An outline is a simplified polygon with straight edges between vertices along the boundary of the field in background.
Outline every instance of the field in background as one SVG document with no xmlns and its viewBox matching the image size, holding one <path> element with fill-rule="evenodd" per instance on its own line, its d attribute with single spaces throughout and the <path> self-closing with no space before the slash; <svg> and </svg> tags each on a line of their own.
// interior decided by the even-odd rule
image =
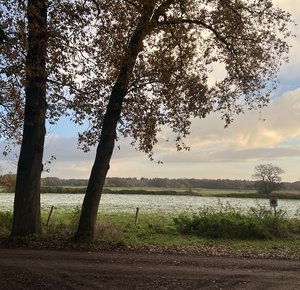
<svg viewBox="0 0 300 290">
<path fill-rule="evenodd" d="M 157 195 L 181 195 L 192 196 L 215 197 L 224 197 L 247 198 L 266 198 L 266 196 L 259 194 L 254 190 L 248 190 L 240 189 L 242 190 L 230 189 L 217 189 L 195 188 L 178 188 L 150 187 L 105 187 L 102 193 L 119 194 L 134 194 Z M 42 190 L 43 193 L 85 193 L 86 187 L 78 186 L 79 187 L 74 186 L 70 187 L 63 186 L 59 187 L 43 187 Z M 289 191 L 283 190 L 281 191 L 275 191 L 272 195 L 276 196 L 282 199 L 300 199 L 300 191 Z"/>
<path fill-rule="evenodd" d="M 222 197 L 245 198 L 266 198 L 266 196 L 259 194 L 254 190 L 236 189 L 217 189 L 195 188 L 183 188 L 161 187 L 105 187 L 103 191 L 104 194 L 132 194 L 155 195 L 179 195 L 192 196 L 215 197 Z M 85 194 L 86 186 L 44 186 L 40 189 L 42 193 L 53 193 L 76 194 Z M 295 191 L 281 190 L 279 191 L 275 191 L 272 195 L 282 199 L 300 199 L 300 191 Z M 0 192 L 5 193 L 5 188 L 0 186 Z"/>
</svg>

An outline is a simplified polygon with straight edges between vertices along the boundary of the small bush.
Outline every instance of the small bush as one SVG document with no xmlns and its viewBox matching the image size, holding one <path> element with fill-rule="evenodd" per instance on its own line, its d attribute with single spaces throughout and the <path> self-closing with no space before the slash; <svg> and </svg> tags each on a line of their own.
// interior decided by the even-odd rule
<svg viewBox="0 0 300 290">
<path fill-rule="evenodd" d="M 249 214 L 260 219 L 262 219 L 275 216 L 280 218 L 284 218 L 286 215 L 286 211 L 281 209 L 277 209 L 275 213 L 274 210 L 269 207 L 264 206 L 259 204 L 258 203 L 256 207 L 251 207 L 249 211 Z"/>
<path fill-rule="evenodd" d="M 80 206 L 76 206 L 72 211 L 70 214 L 70 225 L 73 230 L 73 232 L 75 232 L 79 223 L 81 212 L 81 208 Z"/>
<path fill-rule="evenodd" d="M 95 239 L 97 240 L 109 242 L 120 242 L 123 238 L 123 227 L 120 225 L 116 223 L 109 221 L 103 221 L 96 224 L 95 233 Z"/>
<path fill-rule="evenodd" d="M 148 226 L 149 230 L 150 230 L 155 233 L 160 234 L 164 234 L 169 232 L 169 227 L 168 229 L 167 223 L 164 217 L 162 216 L 158 216 L 156 217 L 151 219 L 151 221 Z"/>
<path fill-rule="evenodd" d="M 13 217 L 11 212 L 0 212 L 0 234 L 3 235 L 8 235 L 10 232 L 12 224 L 12 221 Z"/>
<path fill-rule="evenodd" d="M 56 238 L 64 238 L 62 239 L 68 238 L 66 239 L 72 238 L 76 230 L 78 225 L 81 212 L 81 210 L 80 206 L 76 206 L 71 212 L 65 215 L 60 218 L 52 219 L 48 225 L 44 224 L 44 233 L 46 233 L 47 237 Z"/>
<path fill-rule="evenodd" d="M 50 223 L 44 232 L 45 233 L 47 238 L 58 239 L 68 239 L 72 237 L 74 233 L 74 228 L 69 225 L 71 224 L 66 224 L 68 223 L 61 221 L 56 222 Z"/>
<path fill-rule="evenodd" d="M 292 234 L 298 234 L 300 233 L 297 229 L 297 222 L 284 218 L 284 213 L 277 214 L 276 216 L 271 212 L 261 209 L 257 211 L 252 210 L 247 214 L 243 214 L 232 208 L 222 209 L 219 211 L 209 208 L 202 209 L 198 214 L 189 215 L 187 214 L 182 214 L 175 218 L 174 219 L 175 226 L 178 231 L 183 234 L 190 234 L 205 237 L 216 238 L 251 239 L 261 239 L 284 238 L 289 236 Z"/>
</svg>

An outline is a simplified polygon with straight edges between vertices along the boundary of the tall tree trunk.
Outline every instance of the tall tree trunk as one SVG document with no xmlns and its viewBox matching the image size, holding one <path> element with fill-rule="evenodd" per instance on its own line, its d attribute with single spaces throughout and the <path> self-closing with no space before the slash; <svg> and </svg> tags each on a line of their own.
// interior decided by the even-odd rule
<svg viewBox="0 0 300 290">
<path fill-rule="evenodd" d="M 150 21 L 153 14 L 154 5 L 151 0 L 150 3 L 144 5 L 140 20 L 129 42 L 127 50 L 124 55 L 123 62 L 111 94 L 110 100 L 105 114 L 99 143 L 97 148 L 96 155 L 82 207 L 80 219 L 77 231 L 75 235 L 75 240 L 86 241 L 92 241 L 94 238 L 94 231 L 96 223 L 98 209 L 105 180 L 108 170 L 115 143 L 117 123 L 118 123 L 121 113 L 123 101 L 127 93 L 129 83 L 137 57 L 142 48 L 142 44 L 143 40 L 151 28 Z"/>
<path fill-rule="evenodd" d="M 24 121 L 23 136 L 18 164 L 16 186 L 15 190 L 14 211 L 11 236 L 24 236 L 41 232 L 40 195 L 40 179 L 43 166 L 42 163 L 45 133 L 46 93 L 46 71 L 45 66 L 46 62 L 47 36 L 47 9 L 46 0 L 28 0 L 27 14 L 28 22 L 28 50 L 26 58 L 25 110 Z"/>
<path fill-rule="evenodd" d="M 84 200 L 82 207 L 80 219 L 77 232 L 75 236 L 75 240 L 88 241 L 92 241 L 94 238 L 94 230 L 96 222 L 97 214 L 101 196 L 106 176 L 109 169 L 109 165 L 114 147 L 116 135 L 116 129 L 118 121 L 120 117 L 123 99 L 125 95 L 123 91 L 119 86 L 115 86 L 105 115 L 100 140 L 97 149 L 94 163 L 89 180 Z"/>
</svg>

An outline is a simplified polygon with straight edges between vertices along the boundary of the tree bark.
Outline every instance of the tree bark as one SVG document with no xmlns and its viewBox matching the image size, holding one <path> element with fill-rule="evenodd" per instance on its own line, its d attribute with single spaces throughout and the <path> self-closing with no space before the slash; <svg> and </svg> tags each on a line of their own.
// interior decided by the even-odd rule
<svg viewBox="0 0 300 290">
<path fill-rule="evenodd" d="M 95 160 L 92 169 L 82 207 L 80 219 L 77 231 L 75 235 L 75 240 L 80 241 L 92 241 L 94 238 L 94 233 L 99 205 L 106 176 L 109 169 L 109 166 L 115 143 L 117 123 L 118 123 L 121 113 L 123 101 L 127 93 L 130 78 L 132 74 L 137 57 L 140 51 L 142 51 L 142 44 L 143 40 L 151 28 L 150 21 L 153 13 L 154 5 L 150 3 L 144 5 L 140 20 L 130 40 L 126 51 L 124 55 L 122 64 L 119 73 L 112 91 L 109 103 L 105 114 L 99 143 L 97 148 Z"/>
<path fill-rule="evenodd" d="M 26 236 L 32 234 L 37 234 L 41 232 L 40 195 L 40 179 L 43 166 L 42 161 L 45 135 L 46 131 L 45 126 L 46 102 L 46 84 L 47 30 L 47 7 L 46 0 L 28 0 L 27 14 L 28 22 L 28 50 L 26 58 L 25 108 L 23 134 L 20 154 L 18 164 L 16 185 L 15 192 L 14 209 L 13 222 L 11 236 Z"/>
</svg>

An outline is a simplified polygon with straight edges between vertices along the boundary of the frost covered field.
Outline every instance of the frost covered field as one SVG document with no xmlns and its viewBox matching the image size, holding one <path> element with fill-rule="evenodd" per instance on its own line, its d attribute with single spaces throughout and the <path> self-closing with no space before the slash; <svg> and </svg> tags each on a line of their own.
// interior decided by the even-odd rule
<svg viewBox="0 0 300 290">
<path fill-rule="evenodd" d="M 145 195 L 109 194 L 104 194 L 103 193 L 99 210 L 107 213 L 114 212 L 125 212 L 127 213 L 134 212 L 138 206 L 141 212 L 156 212 L 174 214 L 186 211 L 191 212 L 196 212 L 202 207 L 207 206 L 219 209 L 229 204 L 231 206 L 245 211 L 251 207 L 256 207 L 259 205 L 268 207 L 270 202 L 266 199 L 240 198 L 201 197 L 197 196 L 183 196 L 161 195 Z M 71 210 L 82 204 L 84 194 L 41 194 L 41 202 L 42 210 L 48 210 L 52 205 L 58 210 Z M 300 200 L 278 200 L 278 208 L 286 211 L 288 216 L 294 216 L 300 213 Z M 14 195 L 9 193 L 0 193 L 0 211 L 12 210 Z"/>
</svg>

